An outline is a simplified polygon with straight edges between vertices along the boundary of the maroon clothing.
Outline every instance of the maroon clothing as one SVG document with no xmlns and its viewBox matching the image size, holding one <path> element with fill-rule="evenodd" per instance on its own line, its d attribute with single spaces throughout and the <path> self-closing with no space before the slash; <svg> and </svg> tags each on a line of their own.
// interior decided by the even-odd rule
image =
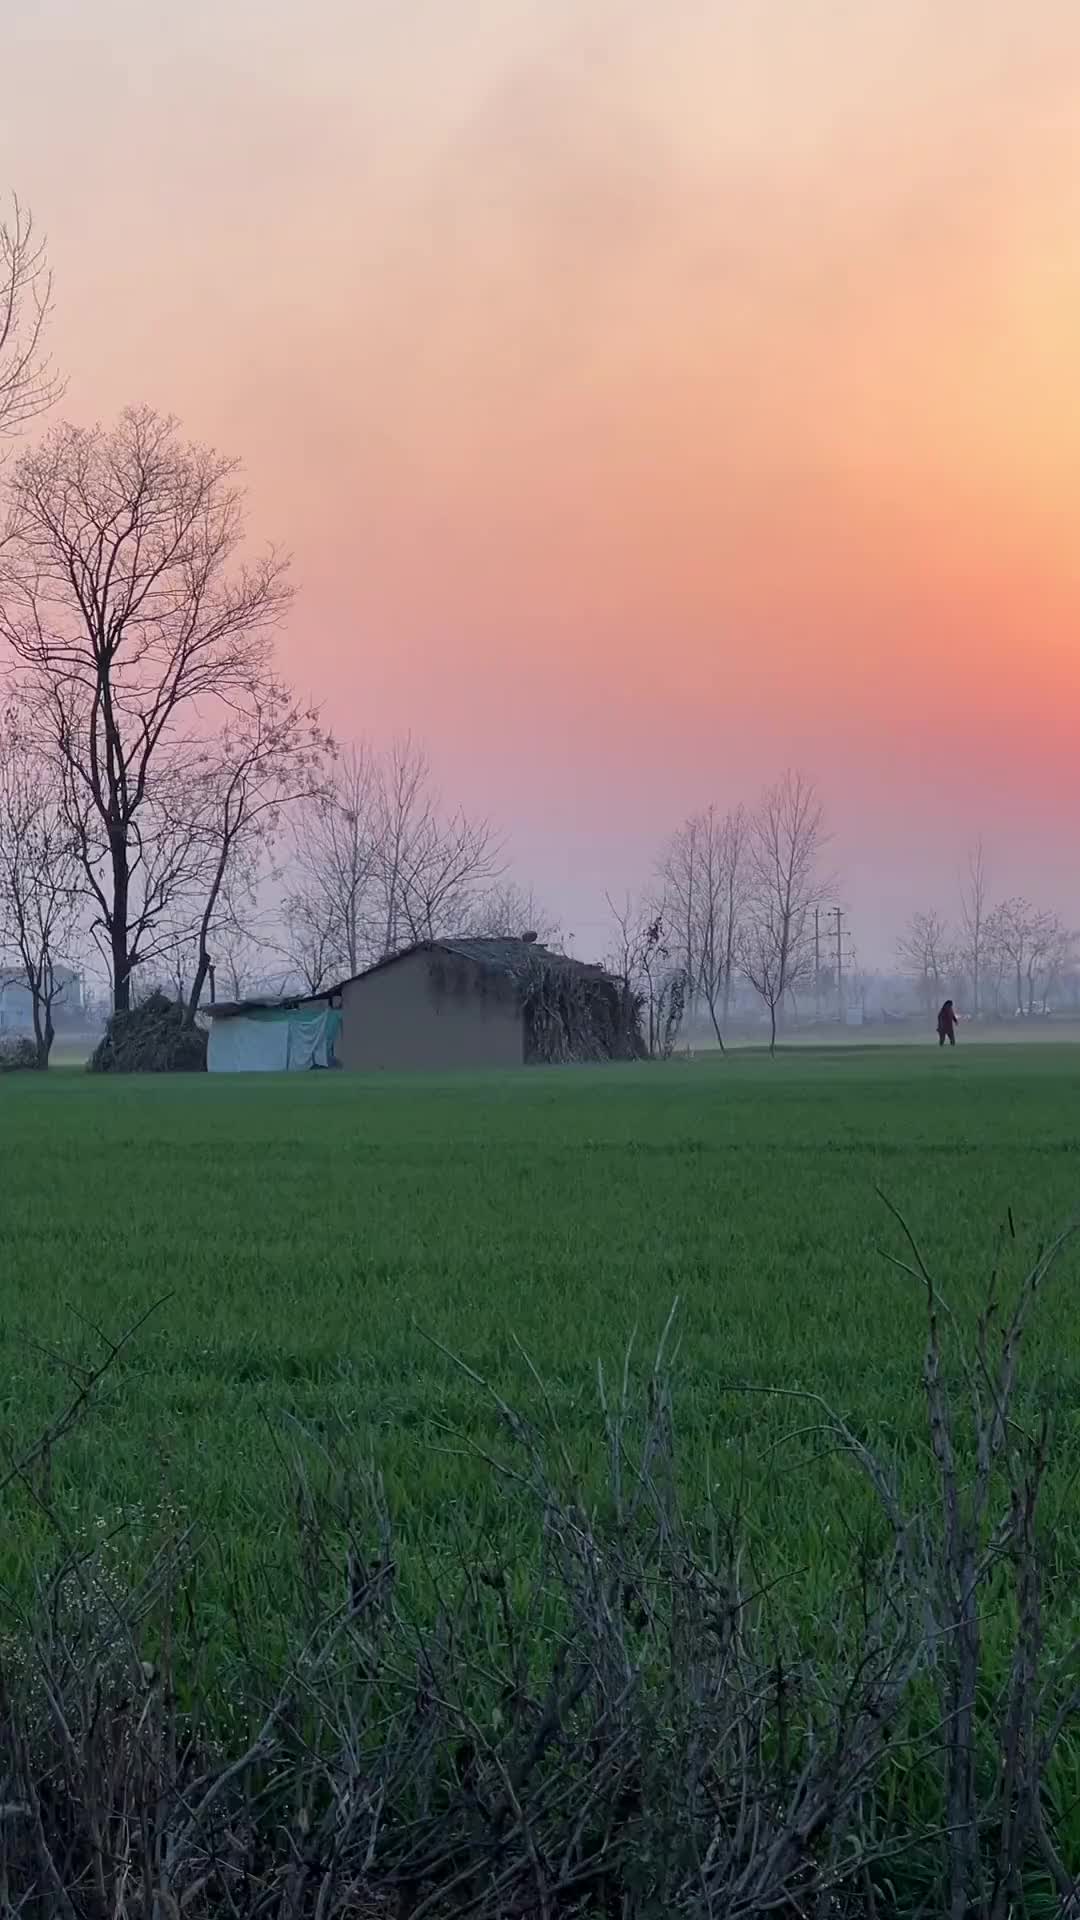
<svg viewBox="0 0 1080 1920">
<path fill-rule="evenodd" d="M 951 1045 L 955 1045 L 955 1040 L 957 1017 L 951 1000 L 944 1003 L 939 1012 L 937 1019 L 937 1031 L 940 1045 L 944 1045 L 947 1040 Z"/>
</svg>

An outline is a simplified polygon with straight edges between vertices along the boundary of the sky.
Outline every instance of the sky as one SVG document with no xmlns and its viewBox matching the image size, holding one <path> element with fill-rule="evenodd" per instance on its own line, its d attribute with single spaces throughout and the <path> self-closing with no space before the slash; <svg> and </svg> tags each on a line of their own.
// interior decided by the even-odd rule
<svg viewBox="0 0 1080 1920">
<path fill-rule="evenodd" d="M 342 739 L 412 733 L 427 744 L 445 796 L 500 823 L 514 875 L 542 897 L 585 950 L 603 946 L 604 896 L 638 886 L 666 834 L 692 809 L 750 799 L 790 763 L 819 783 L 859 958 L 882 962 L 912 910 L 952 910 L 966 846 L 981 833 L 995 894 L 1023 890 L 1080 925 L 1074 826 L 1080 608 L 1080 7 L 1067 0 L 454 0 L 0 0 L 0 188 L 17 188 L 48 233 L 57 294 L 52 347 L 67 376 L 66 417 L 108 421 L 127 403 L 149 403 L 246 464 L 252 533 L 290 549 L 299 594 L 281 645 L 283 664 Z"/>
</svg>

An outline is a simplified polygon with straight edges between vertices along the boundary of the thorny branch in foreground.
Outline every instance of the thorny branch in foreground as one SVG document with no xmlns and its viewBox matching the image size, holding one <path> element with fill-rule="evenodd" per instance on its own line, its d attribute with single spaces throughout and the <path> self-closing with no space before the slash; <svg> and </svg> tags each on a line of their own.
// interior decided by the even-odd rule
<svg viewBox="0 0 1080 1920">
<path fill-rule="evenodd" d="M 214 1735 L 215 1700 L 200 1680 L 198 1594 L 183 1532 L 156 1554 L 146 1575 L 96 1600 L 110 1569 L 65 1558 L 4 1655 L 0 1704 L 0 1914 L 206 1919 L 357 1920 L 360 1915 L 533 1920 L 538 1916 L 801 1916 L 805 1920 L 868 1920 L 879 1912 L 1006 1920 L 1032 1893 L 1060 1915 L 1075 1914 L 1074 1867 L 1050 1791 L 1056 1750 L 1080 1708 L 1073 1658 L 1046 1654 L 1038 1511 L 1050 1453 L 1045 1424 L 1025 1434 L 1015 1404 L 1019 1341 L 1064 1235 L 1032 1264 L 1000 1326 L 996 1273 L 969 1349 L 904 1218 L 893 1210 L 908 1246 L 894 1258 L 927 1294 L 924 1394 L 936 1499 L 910 1503 L 892 1467 L 818 1396 L 787 1393 L 813 1407 L 811 1431 L 857 1464 L 888 1524 L 884 1549 L 867 1548 L 827 1613 L 795 1606 L 791 1580 L 756 1575 L 743 1486 L 730 1513 L 711 1492 L 704 1515 L 681 1506 L 667 1331 L 640 1392 L 628 1356 L 618 1386 L 598 1380 L 607 1484 L 590 1494 L 561 1425 L 558 1396 L 534 1374 L 540 1425 L 526 1418 L 479 1374 L 455 1362 L 490 1406 L 501 1438 L 446 1432 L 498 1477 L 497 1527 L 450 1526 L 451 1542 L 403 1586 L 379 1478 L 349 1466 L 349 1436 L 299 1440 L 292 1465 L 298 1629 L 292 1653 L 260 1679 L 253 1658 L 242 1703 L 231 1688 L 228 1747 Z M 67 1432 L 112 1356 L 107 1356 L 21 1467 Z"/>
</svg>

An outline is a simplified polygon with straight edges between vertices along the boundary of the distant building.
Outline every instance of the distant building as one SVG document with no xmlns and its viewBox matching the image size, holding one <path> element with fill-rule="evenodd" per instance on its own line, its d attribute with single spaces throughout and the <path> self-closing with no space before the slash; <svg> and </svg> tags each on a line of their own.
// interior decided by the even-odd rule
<svg viewBox="0 0 1080 1920">
<path fill-rule="evenodd" d="M 530 938 L 455 938 L 422 943 L 384 960 L 341 985 L 341 1065 L 359 1071 L 430 1070 L 519 1067 L 526 1064 L 636 1057 L 642 1051 L 637 1006 L 623 984 L 600 968 L 554 952 Z"/>
<path fill-rule="evenodd" d="M 455 938 L 422 943 L 381 961 L 323 995 L 219 1004 L 204 1010 L 210 1022 L 208 1065 L 210 1071 L 282 1071 L 334 1066 L 359 1071 L 388 1071 L 504 1068 L 536 1063 L 634 1058 L 643 1052 L 637 1003 L 624 984 L 600 968 L 551 951 L 532 938 Z"/>
<path fill-rule="evenodd" d="M 33 1002 L 22 969 L 9 964 L 0 964 L 0 1031 L 33 1032 Z M 73 969 L 57 965 L 55 969 L 55 980 L 60 990 L 53 1004 L 53 1017 L 56 1024 L 76 1024 L 85 1012 L 85 1000 L 82 976 Z"/>
</svg>

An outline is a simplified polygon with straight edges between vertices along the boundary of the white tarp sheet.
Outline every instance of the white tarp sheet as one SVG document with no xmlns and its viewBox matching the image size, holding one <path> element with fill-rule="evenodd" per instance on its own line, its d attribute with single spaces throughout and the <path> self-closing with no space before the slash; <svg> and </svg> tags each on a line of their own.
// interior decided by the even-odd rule
<svg viewBox="0 0 1080 1920">
<path fill-rule="evenodd" d="M 209 1072 L 300 1071 L 331 1067 L 334 1063 L 334 1042 L 341 1016 L 324 1004 L 268 1014 L 240 1014 L 210 1020 L 207 1063 Z"/>
<path fill-rule="evenodd" d="M 211 1072 L 285 1071 L 288 1066 L 290 1026 L 287 1020 L 262 1020 L 240 1016 L 212 1020 L 208 1040 L 207 1069 Z"/>
<path fill-rule="evenodd" d="M 308 1070 L 315 1067 L 327 1068 L 331 1064 L 330 1033 L 331 1016 L 327 1008 L 305 1013 L 299 1010 L 290 1016 L 287 1067 L 291 1070 Z"/>
</svg>

